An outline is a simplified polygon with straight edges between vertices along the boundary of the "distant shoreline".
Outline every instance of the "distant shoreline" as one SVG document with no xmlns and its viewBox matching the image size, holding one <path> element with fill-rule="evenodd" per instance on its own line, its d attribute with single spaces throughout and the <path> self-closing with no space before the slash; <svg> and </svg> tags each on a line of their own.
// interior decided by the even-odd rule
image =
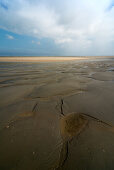
<svg viewBox="0 0 114 170">
<path fill-rule="evenodd" d="M 114 56 L 94 56 L 96 57 L 92 56 L 88 56 L 82 57 L 83 56 L 75 57 L 58 57 L 60 56 L 56 57 L 47 57 L 49 56 L 44 57 L 38 56 L 40 57 L 31 57 L 33 56 L 29 57 L 8 57 L 4 56 L 6 57 L 0 57 L 0 62 L 54 62 L 58 61 L 56 62 L 67 61 L 82 60 L 97 59 L 101 59 L 105 58 L 105 59 L 109 57 L 109 59 L 112 58 L 114 58 Z"/>
<path fill-rule="evenodd" d="M 81 60 L 88 59 L 88 57 L 0 57 L 0 62 L 47 62 L 62 61 L 66 61 Z"/>
</svg>

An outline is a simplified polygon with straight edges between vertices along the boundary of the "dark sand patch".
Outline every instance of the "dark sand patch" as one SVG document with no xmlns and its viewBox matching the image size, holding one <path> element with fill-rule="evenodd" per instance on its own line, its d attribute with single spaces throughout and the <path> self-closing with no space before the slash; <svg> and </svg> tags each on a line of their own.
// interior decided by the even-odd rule
<svg viewBox="0 0 114 170">
<path fill-rule="evenodd" d="M 97 80 L 104 81 L 114 81 L 114 72 L 98 72 L 100 73 L 96 73 L 92 75 L 92 79 L 93 78 Z"/>
<path fill-rule="evenodd" d="M 110 67 L 109 69 L 108 67 L 108 71 L 114 71 L 114 67 Z"/>
</svg>

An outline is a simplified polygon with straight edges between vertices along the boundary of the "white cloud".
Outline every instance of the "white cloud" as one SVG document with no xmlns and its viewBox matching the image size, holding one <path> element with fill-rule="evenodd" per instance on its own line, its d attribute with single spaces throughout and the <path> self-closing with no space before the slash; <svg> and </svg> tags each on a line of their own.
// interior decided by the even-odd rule
<svg viewBox="0 0 114 170">
<path fill-rule="evenodd" d="M 32 44 L 35 44 L 40 45 L 41 44 L 40 41 L 36 41 L 32 40 Z"/>
<path fill-rule="evenodd" d="M 11 35 L 8 34 L 6 35 L 7 39 L 13 40 L 15 38 Z"/>
<path fill-rule="evenodd" d="M 40 42 L 37 42 L 38 45 L 40 45 Z"/>
<path fill-rule="evenodd" d="M 0 27 L 13 32 L 20 34 L 24 34 L 39 38 L 49 38 L 54 40 L 56 45 L 59 45 L 65 48 L 66 54 L 77 55 L 89 55 L 93 54 L 94 55 L 111 54 L 114 52 L 112 49 L 112 44 L 114 44 L 114 7 L 110 8 L 108 7 L 112 4 L 112 0 L 71 0 L 41 0 L 37 1 L 25 0 L 8 0 L 4 2 L 8 7 L 8 11 L 0 7 Z"/>
<path fill-rule="evenodd" d="M 32 40 L 32 44 L 36 43 L 34 42 L 36 41 Z"/>
</svg>

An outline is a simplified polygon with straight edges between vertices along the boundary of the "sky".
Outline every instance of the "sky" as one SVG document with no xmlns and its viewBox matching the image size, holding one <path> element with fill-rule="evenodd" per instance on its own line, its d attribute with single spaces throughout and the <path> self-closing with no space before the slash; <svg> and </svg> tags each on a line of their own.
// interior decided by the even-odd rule
<svg viewBox="0 0 114 170">
<path fill-rule="evenodd" d="M 110 55 L 114 55 L 114 0 L 0 0 L 0 56 L 93 56 Z"/>
</svg>

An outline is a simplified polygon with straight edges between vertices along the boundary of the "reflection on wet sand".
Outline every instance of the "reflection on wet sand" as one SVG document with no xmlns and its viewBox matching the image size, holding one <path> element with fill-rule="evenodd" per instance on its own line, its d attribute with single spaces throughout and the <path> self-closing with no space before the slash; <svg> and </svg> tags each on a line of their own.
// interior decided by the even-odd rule
<svg viewBox="0 0 114 170">
<path fill-rule="evenodd" d="M 97 170 L 114 169 L 114 116 L 113 112 L 114 108 L 114 84 L 113 59 L 104 61 L 103 59 L 98 61 L 73 61 L 46 63 L 0 63 L 0 140 L 0 169 L 32 170 L 50 170 L 58 169 L 69 170 L 80 169 L 78 170 L 87 169 L 89 170 L 93 169 Z"/>
</svg>

